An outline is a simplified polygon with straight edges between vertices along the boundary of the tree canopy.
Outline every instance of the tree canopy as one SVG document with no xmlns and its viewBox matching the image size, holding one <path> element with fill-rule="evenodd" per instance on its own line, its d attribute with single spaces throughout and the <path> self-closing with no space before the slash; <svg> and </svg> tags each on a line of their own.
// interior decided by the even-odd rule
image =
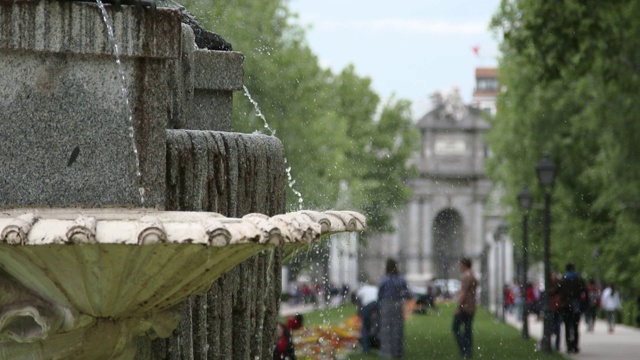
<svg viewBox="0 0 640 360">
<path fill-rule="evenodd" d="M 383 102 L 372 88 L 371 79 L 359 76 L 353 66 L 348 66 L 337 74 L 320 66 L 318 58 L 306 42 L 305 29 L 295 23 L 295 15 L 288 9 L 286 0 L 269 0 L 261 1 L 239 0 L 235 1 L 190 0 L 182 2 L 197 17 L 204 27 L 218 33 L 233 45 L 233 50 L 244 53 L 244 83 L 251 96 L 258 104 L 270 127 L 284 144 L 291 175 L 291 188 L 288 193 L 289 210 L 296 210 L 301 206 L 307 209 L 326 209 L 338 206 L 363 212 L 368 218 L 369 228 L 373 231 L 389 230 L 391 212 L 406 200 L 408 189 L 404 182 L 410 174 L 405 165 L 419 137 L 411 122 L 410 105 L 409 101 L 392 98 Z M 252 103 L 239 93 L 234 98 L 234 130 L 244 132 L 260 131 L 269 134 Z M 346 184 L 348 196 L 339 187 Z"/>
<path fill-rule="evenodd" d="M 499 96 L 498 111 L 488 138 L 494 155 L 489 165 L 490 176 L 505 187 L 505 200 L 512 210 L 510 223 L 519 224 L 521 213 L 517 210 L 516 195 L 524 183 L 528 183 L 541 204 L 543 191 L 537 184 L 534 168 L 546 151 L 559 169 L 552 193 L 552 260 L 556 269 L 562 271 L 564 262 L 572 261 L 590 276 L 617 283 L 628 290 L 640 287 L 640 217 L 640 160 L 639 155 L 640 123 L 637 119 L 640 109 L 640 3 L 634 0 L 607 1 L 593 0 L 566 0 L 551 2 L 528 0 L 503 0 L 491 24 L 500 38 L 502 55 L 499 67 L 499 76 L 503 90 Z M 533 210 L 534 243 L 539 254 L 542 242 L 540 229 L 541 211 Z"/>
</svg>

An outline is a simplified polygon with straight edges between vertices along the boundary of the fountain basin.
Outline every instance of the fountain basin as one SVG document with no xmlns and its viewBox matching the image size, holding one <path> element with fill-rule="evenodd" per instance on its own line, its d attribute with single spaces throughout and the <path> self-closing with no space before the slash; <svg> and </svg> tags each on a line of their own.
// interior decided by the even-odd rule
<svg viewBox="0 0 640 360">
<path fill-rule="evenodd" d="M 39 295 L 47 301 L 92 317 L 136 317 L 143 313 L 160 311 L 172 307 L 194 294 L 205 292 L 215 280 L 241 262 L 262 251 L 282 244 L 289 253 L 318 241 L 322 236 L 337 232 L 365 230 L 364 216 L 354 212 L 329 211 L 324 213 L 305 211 L 268 217 L 260 214 L 250 214 L 240 218 L 228 218 L 216 213 L 198 212 L 164 212 L 141 210 L 107 209 L 52 209 L 29 211 L 19 209 L 6 211 L 0 217 L 0 265 L 4 271 L 30 291 Z"/>
</svg>

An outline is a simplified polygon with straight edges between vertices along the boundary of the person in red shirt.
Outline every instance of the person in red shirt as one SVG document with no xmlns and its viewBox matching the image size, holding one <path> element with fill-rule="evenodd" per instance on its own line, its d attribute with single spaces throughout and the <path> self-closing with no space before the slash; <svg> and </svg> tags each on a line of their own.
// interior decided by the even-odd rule
<svg viewBox="0 0 640 360">
<path fill-rule="evenodd" d="M 593 332 L 598 308 L 600 307 L 601 292 L 594 279 L 590 279 L 589 283 L 587 287 L 587 298 L 588 302 L 584 314 L 588 332 Z"/>
<path fill-rule="evenodd" d="M 561 339 L 560 334 L 561 327 L 563 319 L 561 310 L 562 310 L 563 305 L 559 287 L 559 275 L 555 272 L 551 272 L 551 282 L 549 292 L 550 305 L 553 316 L 553 330 L 552 332 L 555 337 L 555 350 L 559 352 Z"/>
<path fill-rule="evenodd" d="M 513 307 L 515 303 L 515 300 L 513 292 L 510 286 L 506 284 L 505 283 L 504 290 L 504 309 L 510 313 L 512 312 Z"/>
<path fill-rule="evenodd" d="M 297 314 L 294 316 L 292 316 L 287 319 L 287 327 L 290 331 L 293 330 L 297 330 L 302 328 L 304 323 L 304 319 L 302 314 Z"/>
<path fill-rule="evenodd" d="M 277 337 L 276 344 L 274 350 L 273 360 L 296 360 L 294 345 L 290 333 L 289 329 L 282 323 L 277 323 Z"/>
</svg>

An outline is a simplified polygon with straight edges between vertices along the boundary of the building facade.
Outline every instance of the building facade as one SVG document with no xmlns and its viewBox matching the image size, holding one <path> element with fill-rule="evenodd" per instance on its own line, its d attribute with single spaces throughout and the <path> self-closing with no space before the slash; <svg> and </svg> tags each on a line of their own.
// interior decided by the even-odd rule
<svg viewBox="0 0 640 360">
<path fill-rule="evenodd" d="M 491 115 L 496 115 L 496 98 L 500 87 L 497 75 L 497 69 L 493 68 L 476 68 L 475 73 L 475 86 L 472 99 L 472 105 L 477 108 Z"/>
<path fill-rule="evenodd" d="M 418 177 L 411 181 L 412 195 L 406 207 L 399 210 L 395 216 L 396 232 L 378 236 L 370 240 L 362 254 L 361 267 L 364 281 L 373 282 L 383 274 L 385 258 L 390 257 L 398 259 L 410 284 L 419 288 L 425 286 L 426 282 L 434 278 L 447 279 L 459 277 L 458 259 L 464 256 L 472 259 L 475 271 L 481 278 L 485 301 L 494 304 L 499 301 L 501 284 L 508 282 L 513 278 L 513 248 L 506 235 L 495 236 L 503 214 L 499 204 L 499 190 L 494 189 L 491 181 L 485 177 L 485 163 L 491 153 L 483 137 L 491 126 L 486 116 L 495 114 L 498 86 L 495 69 L 479 68 L 476 72 L 476 88 L 471 106 L 464 103 L 457 91 L 446 95 L 433 95 L 434 108 L 417 122 L 421 137 L 421 151 L 414 156 L 413 162 L 418 170 Z"/>
</svg>

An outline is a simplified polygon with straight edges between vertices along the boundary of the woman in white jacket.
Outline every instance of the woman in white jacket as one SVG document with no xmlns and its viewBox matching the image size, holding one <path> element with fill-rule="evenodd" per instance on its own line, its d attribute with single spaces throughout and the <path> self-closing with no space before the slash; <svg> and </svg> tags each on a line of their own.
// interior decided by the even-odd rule
<svg viewBox="0 0 640 360">
<path fill-rule="evenodd" d="M 607 318 L 610 333 L 613 333 L 615 324 L 615 317 L 616 311 L 622 308 L 620 299 L 619 294 L 614 285 L 610 284 L 602 293 L 601 300 L 601 307 L 605 313 Z"/>
</svg>

